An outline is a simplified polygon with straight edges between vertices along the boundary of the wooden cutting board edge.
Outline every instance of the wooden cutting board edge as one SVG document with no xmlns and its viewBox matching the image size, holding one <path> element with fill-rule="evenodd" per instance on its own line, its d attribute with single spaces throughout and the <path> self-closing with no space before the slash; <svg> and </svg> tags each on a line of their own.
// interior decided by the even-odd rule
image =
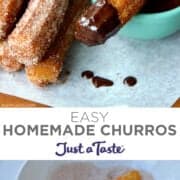
<svg viewBox="0 0 180 180">
<path fill-rule="evenodd" d="M 28 100 L 21 98 L 10 95 L 4 94 L 5 93 L 0 93 L 0 106 L 1 108 L 10 107 L 15 107 L 20 108 L 27 107 L 31 108 L 32 107 L 45 107 L 43 108 L 48 107 L 50 106 L 39 103 Z M 174 108 L 180 108 L 180 98 L 171 106 Z"/>
<path fill-rule="evenodd" d="M 39 103 L 35 102 L 21 98 L 10 95 L 4 94 L 5 93 L 0 93 L 0 107 L 3 108 L 12 108 L 10 107 L 17 108 L 26 108 L 24 107 L 31 108 L 37 108 L 39 107 L 44 108 L 49 106 Z"/>
<path fill-rule="evenodd" d="M 180 108 L 180 97 L 173 105 L 172 107 L 176 108 Z"/>
</svg>

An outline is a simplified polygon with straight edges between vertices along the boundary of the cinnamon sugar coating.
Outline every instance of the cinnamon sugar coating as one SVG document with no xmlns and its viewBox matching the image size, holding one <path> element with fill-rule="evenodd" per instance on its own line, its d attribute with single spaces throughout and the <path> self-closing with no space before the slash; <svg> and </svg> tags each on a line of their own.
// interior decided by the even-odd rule
<svg viewBox="0 0 180 180">
<path fill-rule="evenodd" d="M 7 42 L 5 41 L 1 43 L 0 44 L 0 67 L 4 69 L 6 71 L 11 72 L 15 72 L 21 70 L 24 66 L 20 63 L 15 60 L 17 59 L 15 59 L 9 55 L 7 46 Z"/>
<path fill-rule="evenodd" d="M 74 40 L 74 33 L 75 23 L 78 17 L 84 8 L 89 4 L 89 0 L 70 0 L 69 7 L 65 16 L 64 20 L 63 25 L 58 34 L 55 41 L 47 52 L 45 56 L 42 60 L 42 61 L 37 64 L 32 66 L 28 66 L 25 68 L 28 79 L 35 84 L 39 86 L 44 86 L 51 83 L 55 83 L 58 79 L 60 73 L 61 73 L 63 66 L 64 59 L 67 52 L 71 45 L 73 40 Z"/>
<path fill-rule="evenodd" d="M 132 170 L 128 172 L 123 175 L 116 178 L 115 180 L 142 180 L 142 178 L 140 172 L 136 170 Z"/>
<path fill-rule="evenodd" d="M 20 63 L 27 65 L 37 64 L 42 58 L 54 40 L 62 24 L 64 17 L 64 15 L 68 5 L 68 0 L 30 0 L 27 8 L 24 14 L 13 31 L 8 38 L 7 42 L 6 53 L 8 53 L 8 56 L 11 57 Z"/>
<path fill-rule="evenodd" d="M 12 29 L 14 25 L 15 22 L 17 21 L 19 13 L 20 12 L 24 2 L 24 0 L 0 0 L 0 40 L 1 40 L 5 39 Z"/>
</svg>

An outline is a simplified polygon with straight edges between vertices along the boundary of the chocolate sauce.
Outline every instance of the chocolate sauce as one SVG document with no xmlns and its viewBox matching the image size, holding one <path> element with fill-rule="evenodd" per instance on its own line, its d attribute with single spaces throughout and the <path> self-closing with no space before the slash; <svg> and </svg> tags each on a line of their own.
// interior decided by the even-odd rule
<svg viewBox="0 0 180 180">
<path fill-rule="evenodd" d="M 112 83 L 114 82 L 108 79 L 102 78 L 104 77 L 94 76 L 94 73 L 91 71 L 87 70 L 87 71 L 82 72 L 81 77 L 85 78 L 84 77 L 88 79 L 92 79 L 92 82 L 93 84 L 96 88 L 103 87 L 113 86 L 114 83 Z"/>
<path fill-rule="evenodd" d="M 180 6 L 180 0 L 148 0 L 147 3 L 143 9 L 142 12 L 151 13 L 156 12 L 160 12 L 165 11 L 176 8 L 176 7 Z"/>
<path fill-rule="evenodd" d="M 76 39 L 90 46 L 104 43 L 106 39 L 107 39 L 112 35 L 118 31 L 121 24 L 119 20 L 118 14 L 117 10 L 113 8 L 110 4 L 108 4 L 106 0 L 98 0 L 95 4 L 91 5 L 80 18 L 77 23 L 76 26 L 75 35 Z"/>
<path fill-rule="evenodd" d="M 81 77 L 86 77 L 84 78 L 90 79 L 94 77 L 94 73 L 91 71 L 84 71 L 83 73 L 82 71 Z"/>
<path fill-rule="evenodd" d="M 92 81 L 94 85 L 96 88 L 103 87 L 113 86 L 114 82 L 113 84 L 113 81 L 106 79 L 98 76 L 94 76 L 96 77 L 93 77 Z"/>
<path fill-rule="evenodd" d="M 137 83 L 137 79 L 136 78 L 132 76 L 127 76 L 129 77 L 126 77 L 123 81 L 124 84 L 131 87 L 136 85 Z"/>
</svg>

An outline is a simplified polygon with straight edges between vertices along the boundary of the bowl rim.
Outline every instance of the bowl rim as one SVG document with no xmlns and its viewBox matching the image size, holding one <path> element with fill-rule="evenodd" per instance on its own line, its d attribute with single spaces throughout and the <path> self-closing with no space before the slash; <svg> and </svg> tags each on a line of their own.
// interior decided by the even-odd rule
<svg viewBox="0 0 180 180">
<path fill-rule="evenodd" d="M 148 17 L 157 16 L 155 17 L 160 16 L 162 16 L 173 15 L 177 13 L 178 11 L 180 14 L 180 6 L 169 10 L 160 12 L 146 13 L 140 13 L 136 15 L 136 17 L 138 16 L 141 17 L 139 16 L 143 17 L 141 16 Z"/>
<path fill-rule="evenodd" d="M 15 179 L 15 180 L 19 180 L 21 173 L 25 167 L 26 165 L 29 161 L 28 160 L 24 160 L 20 166 L 16 174 Z"/>
<path fill-rule="evenodd" d="M 180 13 L 180 6 L 178 6 L 176 7 L 165 11 L 159 12 L 145 13 L 140 13 L 135 16 L 135 17 L 139 16 L 138 17 L 142 16 L 140 17 L 144 16 L 145 17 L 158 16 L 158 15 L 161 16 L 167 15 L 176 14 L 178 10 Z M 95 3 L 96 0 L 91 0 L 91 3 Z"/>
</svg>

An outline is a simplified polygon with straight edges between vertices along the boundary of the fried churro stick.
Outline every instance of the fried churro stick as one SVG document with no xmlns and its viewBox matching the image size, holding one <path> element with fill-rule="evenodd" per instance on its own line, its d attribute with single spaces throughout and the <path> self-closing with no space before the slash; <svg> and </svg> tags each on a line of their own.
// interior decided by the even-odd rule
<svg viewBox="0 0 180 180">
<path fill-rule="evenodd" d="M 126 24 L 134 15 L 138 13 L 145 4 L 146 0 L 107 0 L 109 4 L 110 4 L 118 11 L 119 17 L 121 24 Z"/>
<path fill-rule="evenodd" d="M 139 172 L 135 170 L 131 170 L 133 171 L 130 171 L 127 173 L 123 175 L 116 178 L 115 180 L 142 180 L 142 178 Z"/>
<path fill-rule="evenodd" d="M 90 46 L 104 43 L 107 39 L 115 33 L 121 27 L 129 21 L 132 17 L 138 13 L 143 6 L 145 4 L 146 0 L 98 0 L 96 3 L 89 7 L 86 11 L 77 22 L 76 27 L 76 34 L 75 32 L 76 39 Z"/>
<path fill-rule="evenodd" d="M 10 57 L 20 63 L 27 65 L 37 64 L 42 58 L 45 54 L 47 50 L 51 45 L 55 38 L 62 24 L 64 17 L 64 15 L 68 5 L 68 0 L 30 0 L 29 4 L 24 14 L 14 30 L 8 38 L 6 46 L 8 56 L 6 57 Z"/>
<path fill-rule="evenodd" d="M 55 83 L 58 79 L 58 78 L 63 66 L 64 58 L 74 39 L 74 30 L 75 22 L 82 11 L 89 3 L 89 0 L 70 0 L 69 7 L 65 16 L 63 25 L 54 43 L 51 47 L 50 49 L 41 62 L 36 65 L 30 66 L 29 66 L 25 68 L 27 76 L 30 81 L 38 86 L 43 86 L 47 85 L 51 83 Z"/>
<path fill-rule="evenodd" d="M 9 52 L 8 54 L 7 42 L 5 41 L 3 42 L 1 42 L 0 45 L 0 67 L 4 69 L 4 70 L 9 72 L 13 72 L 21 70 L 24 66 L 20 63 L 16 61 L 17 60 L 13 58 L 15 57 L 10 56 Z"/>
<path fill-rule="evenodd" d="M 0 42 L 0 66 L 7 71 L 11 72 L 15 71 L 20 70 L 23 66 L 7 54 L 6 43 L 5 38 L 8 36 L 22 12 L 23 12 L 24 8 L 24 7 L 27 3 L 27 1 L 21 0 L 0 0 Z M 2 41 L 3 40 L 5 41 Z"/>
<path fill-rule="evenodd" d="M 24 0 L 0 0 L 0 40 L 1 40 L 5 39 L 12 29 L 14 25 L 17 20 L 20 13 L 22 7 L 24 3 Z"/>
</svg>

